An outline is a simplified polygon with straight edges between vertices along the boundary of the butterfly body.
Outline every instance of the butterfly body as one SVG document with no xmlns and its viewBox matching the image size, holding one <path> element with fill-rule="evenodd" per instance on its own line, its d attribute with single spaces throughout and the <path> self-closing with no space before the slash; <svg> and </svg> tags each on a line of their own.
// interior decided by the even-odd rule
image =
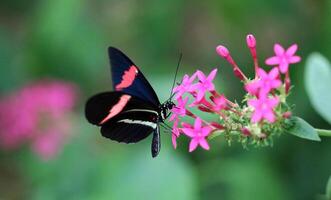
<svg viewBox="0 0 331 200">
<path fill-rule="evenodd" d="M 151 146 L 152 156 L 156 157 L 160 150 L 160 123 L 164 123 L 164 121 L 169 115 L 169 110 L 171 110 L 174 104 L 170 99 L 163 104 L 161 104 L 153 88 L 138 68 L 126 55 L 116 48 L 109 47 L 108 51 L 111 65 L 111 72 L 114 91 L 101 93 L 93 96 L 87 101 L 85 108 L 85 115 L 88 121 L 94 125 L 101 126 L 101 134 L 105 137 L 119 142 L 128 143 L 135 143 L 144 139 L 153 133 L 152 145 Z"/>
</svg>

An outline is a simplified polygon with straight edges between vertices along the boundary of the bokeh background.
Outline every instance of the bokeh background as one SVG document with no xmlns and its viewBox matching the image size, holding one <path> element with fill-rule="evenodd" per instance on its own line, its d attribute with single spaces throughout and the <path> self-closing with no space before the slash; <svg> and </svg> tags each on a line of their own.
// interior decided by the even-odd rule
<svg viewBox="0 0 331 200">
<path fill-rule="evenodd" d="M 226 45 L 246 74 L 253 75 L 253 66 L 245 41 L 246 34 L 252 33 L 256 36 L 260 63 L 273 54 L 273 43 L 278 42 L 287 47 L 293 43 L 298 43 L 303 61 L 291 68 L 292 80 L 295 86 L 290 101 L 296 105 L 295 113 L 319 128 L 331 128 L 312 108 L 305 91 L 303 78 L 305 59 L 310 52 L 318 51 L 331 59 L 331 0 L 282 0 L 274 1 L 254 0 L 246 1 L 236 0 L 186 1 L 182 0 L 154 1 L 122 0 L 42 0 L 0 0 L 0 95 L 3 109 L 8 109 L 1 117 L 2 124 L 0 138 L 2 146 L 0 152 L 0 199 L 101 199 L 154 199 L 205 200 L 211 199 L 240 200 L 246 199 L 263 200 L 314 199 L 317 194 L 324 193 L 326 183 L 331 171 L 331 140 L 326 138 L 320 143 L 308 141 L 285 135 L 275 139 L 273 147 L 243 149 L 239 143 L 228 147 L 221 136 L 210 142 L 211 151 L 199 149 L 192 153 L 188 153 L 188 140 L 180 137 L 176 151 L 172 147 L 170 134 L 162 134 L 162 151 L 155 160 L 150 155 L 151 138 L 134 145 L 123 145 L 102 138 L 97 128 L 87 123 L 84 117 L 84 103 L 88 97 L 98 92 L 111 90 L 111 84 L 108 59 L 106 49 L 111 45 L 120 48 L 129 55 L 142 70 L 164 102 L 169 94 L 179 53 L 184 53 L 178 79 L 185 73 L 191 74 L 198 68 L 208 73 L 213 68 L 218 67 L 217 88 L 230 98 L 240 100 L 244 94 L 241 83 L 233 76 L 230 66 L 215 53 L 215 47 L 219 44 Z M 15 133 L 18 137 L 7 137 L 9 133 Z"/>
</svg>

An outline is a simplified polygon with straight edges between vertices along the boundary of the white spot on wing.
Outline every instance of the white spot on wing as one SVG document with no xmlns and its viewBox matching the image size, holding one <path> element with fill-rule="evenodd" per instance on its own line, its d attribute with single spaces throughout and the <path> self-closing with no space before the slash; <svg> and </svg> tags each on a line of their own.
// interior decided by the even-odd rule
<svg viewBox="0 0 331 200">
<path fill-rule="evenodd" d="M 139 120 L 123 119 L 124 120 L 120 120 L 117 122 L 122 122 L 130 124 L 137 124 L 141 125 L 148 126 L 154 129 L 157 127 L 157 124 L 152 122 Z"/>
<path fill-rule="evenodd" d="M 130 109 L 132 110 L 128 110 L 121 113 L 135 112 L 147 112 L 152 113 L 158 115 L 158 113 L 157 112 L 153 110 L 143 109 Z"/>
</svg>

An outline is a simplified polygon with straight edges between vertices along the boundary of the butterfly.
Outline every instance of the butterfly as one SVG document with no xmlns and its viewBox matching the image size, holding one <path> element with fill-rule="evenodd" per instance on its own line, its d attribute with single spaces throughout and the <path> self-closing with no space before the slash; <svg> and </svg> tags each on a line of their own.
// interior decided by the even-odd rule
<svg viewBox="0 0 331 200">
<path fill-rule="evenodd" d="M 143 74 L 135 64 L 120 50 L 109 46 L 108 51 L 111 67 L 111 72 L 114 91 L 100 93 L 95 95 L 88 99 L 85 108 L 85 114 L 86 118 L 90 123 L 101 127 L 101 134 L 105 137 L 123 143 L 136 143 L 146 138 L 153 133 L 151 148 L 152 157 L 155 157 L 159 154 L 161 145 L 160 138 L 160 125 L 164 124 L 165 119 L 169 117 L 171 109 L 175 106 L 170 97 L 165 103 L 161 104 L 154 90 Z"/>
</svg>

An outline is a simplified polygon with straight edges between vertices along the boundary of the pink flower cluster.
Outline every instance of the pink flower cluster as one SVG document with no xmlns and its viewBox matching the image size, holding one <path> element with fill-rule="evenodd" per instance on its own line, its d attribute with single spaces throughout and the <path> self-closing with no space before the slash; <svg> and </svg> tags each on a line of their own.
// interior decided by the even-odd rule
<svg viewBox="0 0 331 200">
<path fill-rule="evenodd" d="M 274 89 L 278 89 L 282 84 L 280 73 L 285 74 L 285 89 L 287 94 L 290 87 L 289 69 L 289 65 L 299 62 L 301 58 L 295 54 L 297 50 L 297 45 L 295 44 L 291 46 L 286 50 L 279 44 L 274 44 L 274 51 L 276 55 L 267 59 L 265 63 L 268 65 L 275 65 L 275 67 L 269 72 L 264 71 L 263 69 L 259 67 L 256 51 L 256 40 L 253 35 L 249 34 L 246 38 L 246 42 L 249 49 L 253 58 L 255 69 L 255 78 L 253 81 L 249 81 L 246 77 L 241 71 L 237 65 L 233 60 L 227 48 L 221 45 L 216 48 L 217 53 L 226 60 L 233 66 L 234 72 L 240 71 L 241 76 L 237 76 L 245 83 L 245 90 L 250 94 L 256 97 L 256 98 L 248 100 L 248 105 L 255 109 L 251 119 L 253 123 L 257 123 L 264 119 L 271 123 L 275 122 L 276 118 L 274 112 L 275 107 L 279 104 L 279 99 L 273 92 Z"/>
<path fill-rule="evenodd" d="M 76 98 L 76 90 L 74 86 L 70 84 L 58 81 L 43 81 L 23 87 L 24 88 L 10 95 L 0 99 L 0 146 L 4 149 L 11 150 L 16 149 L 24 144 L 30 143 L 32 150 L 36 153 L 43 159 L 49 159 L 56 155 L 59 150 L 70 134 L 71 124 L 69 119 L 69 115 L 72 111 Z"/>
<path fill-rule="evenodd" d="M 176 106 L 172 110 L 172 115 L 169 121 L 173 121 L 172 140 L 175 149 L 177 145 L 176 139 L 181 135 L 187 135 L 191 140 L 189 147 L 190 152 L 194 151 L 199 145 L 208 151 L 209 147 L 206 138 L 215 131 L 221 130 L 229 132 L 238 131 L 245 137 L 252 135 L 250 129 L 254 129 L 254 124 L 262 123 L 265 120 L 271 124 L 276 121 L 279 113 L 275 114 L 275 110 L 280 102 L 280 91 L 283 86 L 287 94 L 290 88 L 289 65 L 299 62 L 301 58 L 295 54 L 298 46 L 295 44 L 291 46 L 286 50 L 278 44 L 275 44 L 274 49 L 276 55 L 267 59 L 265 64 L 275 66 L 268 72 L 259 66 L 256 49 L 256 41 L 253 35 L 249 34 L 246 38 L 246 42 L 252 56 L 254 62 L 255 76 L 254 80 L 249 80 L 236 63 L 227 48 L 221 45 L 216 48 L 217 53 L 231 64 L 235 75 L 244 83 L 244 87 L 247 92 L 246 99 L 248 109 L 244 106 L 243 108 L 227 99 L 223 94 L 219 94 L 215 89 L 213 82 L 217 72 L 217 69 L 212 70 L 210 74 L 206 76 L 202 71 L 198 70 L 191 76 L 185 74 L 180 84 L 172 91 L 176 93 L 175 98 L 177 102 Z M 200 117 L 193 113 L 191 109 L 195 107 L 201 111 L 218 115 L 222 119 L 218 122 L 206 122 Z M 237 130 L 232 130 L 223 123 L 230 122 L 229 118 L 236 119 L 240 119 L 243 123 L 235 126 Z M 191 117 L 195 120 L 193 125 L 185 122 L 181 122 L 185 116 Z M 256 134 L 260 138 L 266 134 L 261 134 L 262 124 L 259 128 Z M 284 118 L 291 113 L 287 111 L 279 115 Z M 282 83 L 282 74 L 286 74 L 284 80 L 285 84 Z M 188 101 L 193 98 L 191 103 Z"/>
<path fill-rule="evenodd" d="M 215 69 L 207 76 L 202 72 L 198 70 L 191 77 L 187 75 L 184 76 L 181 84 L 174 88 L 174 92 L 176 93 L 175 97 L 177 101 L 177 105 L 172 109 L 172 116 L 170 117 L 170 121 L 174 121 L 172 135 L 172 142 L 175 149 L 177 145 L 176 140 L 181 134 L 183 134 L 191 138 L 191 141 L 189 147 L 190 152 L 194 151 L 198 145 L 207 150 L 210 148 L 205 138 L 210 135 L 211 132 L 217 128 L 223 128 L 220 124 L 216 122 L 209 123 L 204 121 L 199 117 L 198 117 L 189 110 L 188 107 L 196 107 L 201 110 L 207 112 L 216 113 L 220 113 L 220 110 L 227 109 L 228 101 L 224 96 L 219 94 L 215 91 L 215 87 L 212 80 L 216 77 L 217 69 Z M 194 125 L 189 124 L 184 122 L 179 124 L 181 118 L 186 116 L 192 117 L 195 120 Z M 194 99 L 192 103 L 188 106 L 189 97 L 193 97 Z M 210 93 L 209 100 L 205 97 Z M 184 95 L 189 94 L 186 96 Z"/>
</svg>

